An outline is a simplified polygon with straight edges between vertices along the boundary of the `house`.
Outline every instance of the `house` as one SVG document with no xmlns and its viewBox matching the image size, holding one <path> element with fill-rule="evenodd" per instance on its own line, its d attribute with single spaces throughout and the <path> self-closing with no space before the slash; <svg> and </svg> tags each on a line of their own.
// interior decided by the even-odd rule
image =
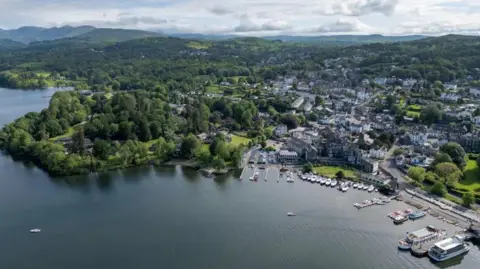
<svg viewBox="0 0 480 269">
<path fill-rule="evenodd" d="M 401 167 L 403 166 L 405 161 L 405 157 L 402 155 L 400 155 L 396 157 L 395 160 L 397 166 Z"/>
<path fill-rule="evenodd" d="M 449 83 L 445 83 L 444 85 L 444 89 L 449 90 L 451 90 L 456 91 L 457 89 L 457 84 Z"/>
<path fill-rule="evenodd" d="M 387 83 L 387 78 L 383 77 L 381 78 L 375 78 L 374 80 L 375 84 L 382 85 L 380 86 L 385 86 Z"/>
<path fill-rule="evenodd" d="M 292 108 L 297 109 L 302 105 L 305 100 L 304 97 L 298 97 L 291 105 Z"/>
<path fill-rule="evenodd" d="M 310 112 L 312 109 L 313 105 L 309 102 L 305 104 L 303 108 L 305 112 Z"/>
<path fill-rule="evenodd" d="M 409 133 L 408 136 L 409 137 L 412 144 L 422 145 L 426 143 L 428 139 L 428 138 L 427 134 L 422 133 L 418 132 L 414 132 L 416 133 Z"/>
<path fill-rule="evenodd" d="M 460 97 L 458 95 L 451 93 L 442 93 L 440 97 L 441 100 L 456 102 L 457 102 Z"/>
<path fill-rule="evenodd" d="M 480 89 L 474 88 L 470 88 L 470 89 L 469 93 L 475 97 L 480 97 Z"/>
<path fill-rule="evenodd" d="M 90 90 L 83 90 L 79 92 L 80 95 L 85 96 L 90 96 L 94 93 Z"/>
<path fill-rule="evenodd" d="M 473 118 L 473 122 L 477 125 L 480 125 L 480 116 L 477 116 Z"/>
<path fill-rule="evenodd" d="M 367 100 L 370 96 L 370 94 L 368 92 L 364 91 L 358 91 L 356 95 L 358 99 L 363 100 Z"/>
<path fill-rule="evenodd" d="M 281 137 L 288 133 L 288 129 L 286 125 L 280 125 L 275 128 L 275 136 L 280 137 Z"/>
<path fill-rule="evenodd" d="M 203 141 L 207 140 L 208 136 L 208 134 L 204 133 L 200 133 L 202 134 L 197 135 L 198 139 L 202 141 Z"/>
<path fill-rule="evenodd" d="M 387 153 L 388 152 L 381 148 L 379 149 L 370 149 L 369 154 L 370 157 L 376 159 L 384 159 Z"/>
<path fill-rule="evenodd" d="M 311 141 L 295 137 L 291 137 L 287 142 L 287 145 L 288 149 L 297 153 L 299 157 L 304 159 L 308 161 L 313 159 L 317 157 L 318 153 L 317 149 L 312 146 Z"/>
</svg>

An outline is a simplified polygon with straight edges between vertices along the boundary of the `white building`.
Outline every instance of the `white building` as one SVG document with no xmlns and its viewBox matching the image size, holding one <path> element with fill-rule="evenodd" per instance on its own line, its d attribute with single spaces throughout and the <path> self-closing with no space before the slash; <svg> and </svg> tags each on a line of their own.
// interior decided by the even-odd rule
<svg viewBox="0 0 480 269">
<path fill-rule="evenodd" d="M 415 144 L 422 145 L 426 143 L 428 139 L 428 138 L 427 134 L 421 133 L 409 133 L 408 135 L 412 143 Z"/>
<path fill-rule="evenodd" d="M 457 84 L 449 83 L 445 83 L 444 85 L 444 89 L 448 90 L 452 90 L 456 91 L 457 89 Z"/>
<path fill-rule="evenodd" d="M 417 80 L 415 79 L 410 78 L 410 79 L 403 80 L 402 83 L 403 87 L 410 88 L 412 88 L 417 82 Z"/>
<path fill-rule="evenodd" d="M 280 125 L 275 128 L 275 136 L 279 137 L 283 137 L 282 136 L 288 133 L 288 129 L 286 125 Z"/>
<path fill-rule="evenodd" d="M 292 103 L 291 107 L 292 105 L 292 108 L 297 109 L 302 105 L 305 99 L 303 98 L 305 97 L 299 97 Z"/>
<path fill-rule="evenodd" d="M 387 153 L 384 149 L 381 148 L 377 150 L 373 149 L 372 148 L 369 152 L 369 156 L 372 158 L 379 159 L 384 159 Z"/>
<path fill-rule="evenodd" d="M 293 151 L 285 150 L 280 150 L 277 157 L 280 162 L 295 162 L 298 160 L 298 156 L 297 152 Z"/>
<path fill-rule="evenodd" d="M 351 124 L 349 127 L 350 132 L 355 133 L 362 133 L 363 129 L 363 125 L 359 124 Z"/>
<path fill-rule="evenodd" d="M 440 97 L 441 100 L 456 102 L 457 102 L 460 97 L 458 95 L 451 93 L 442 93 Z"/>
<path fill-rule="evenodd" d="M 375 78 L 374 80 L 375 84 L 382 85 L 380 86 L 385 86 L 387 83 L 387 78 L 383 77 L 384 78 Z"/>
<path fill-rule="evenodd" d="M 480 116 L 477 116 L 473 118 L 473 120 L 476 125 L 480 125 Z"/>
<path fill-rule="evenodd" d="M 370 94 L 368 92 L 364 91 L 360 91 L 356 93 L 358 94 L 356 95 L 358 99 L 363 100 L 367 100 L 370 96 Z"/>
<path fill-rule="evenodd" d="M 305 112 L 310 112 L 312 110 L 313 106 L 310 102 L 309 102 L 305 104 L 304 107 L 303 106 Z"/>
<path fill-rule="evenodd" d="M 470 92 L 469 90 L 470 94 L 471 94 L 476 97 L 480 97 L 480 89 L 472 88 L 470 88 Z"/>
</svg>

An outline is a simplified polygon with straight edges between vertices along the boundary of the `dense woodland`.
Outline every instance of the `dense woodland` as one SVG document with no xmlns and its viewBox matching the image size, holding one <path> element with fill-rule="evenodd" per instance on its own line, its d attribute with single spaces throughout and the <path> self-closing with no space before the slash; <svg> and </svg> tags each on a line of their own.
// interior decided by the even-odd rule
<svg viewBox="0 0 480 269">
<path fill-rule="evenodd" d="M 446 82 L 465 77 L 470 74 L 475 80 L 479 78 L 480 57 L 477 52 L 480 48 L 480 37 L 455 35 L 404 42 L 392 43 L 379 43 L 349 46 L 323 46 L 316 44 L 289 43 L 278 41 L 270 41 L 258 38 L 241 38 L 218 41 L 197 41 L 168 37 L 153 37 L 113 43 L 91 42 L 87 39 L 62 39 L 51 41 L 35 42 L 25 48 L 4 50 L 0 55 L 0 86 L 19 88 L 44 86 L 49 83 L 34 75 L 48 73 L 51 80 L 72 83 L 86 83 L 95 88 L 114 87 L 122 90 L 135 89 L 152 90 L 159 82 L 168 86 L 170 90 L 190 91 L 206 81 L 216 81 L 225 77 L 246 76 L 252 81 L 258 82 L 275 78 L 293 71 L 305 72 L 311 70 L 318 71 L 326 68 L 323 60 L 342 58 L 341 66 L 358 70 L 357 75 L 351 78 L 355 84 L 365 78 L 381 76 L 394 76 L 398 78 L 423 78 L 431 82 L 439 81 Z"/>
</svg>

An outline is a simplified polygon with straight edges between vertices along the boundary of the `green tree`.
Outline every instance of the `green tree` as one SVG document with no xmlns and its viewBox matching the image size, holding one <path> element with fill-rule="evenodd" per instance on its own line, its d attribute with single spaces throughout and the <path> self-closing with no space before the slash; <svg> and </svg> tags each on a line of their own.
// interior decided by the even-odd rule
<svg viewBox="0 0 480 269">
<path fill-rule="evenodd" d="M 194 157 L 196 152 L 198 151 L 201 146 L 201 142 L 200 141 L 195 135 L 191 134 L 189 134 L 189 135 L 183 138 L 181 144 L 180 149 L 180 153 L 182 157 L 190 159 L 190 158 Z"/>
<path fill-rule="evenodd" d="M 431 167 L 435 167 L 437 164 L 442 163 L 452 163 L 453 161 L 451 157 L 447 153 L 443 153 L 441 152 L 436 155 L 434 160 L 431 165 Z"/>
<path fill-rule="evenodd" d="M 217 156 L 213 159 L 212 166 L 216 169 L 224 169 L 226 166 L 225 160 L 224 160 L 218 156 Z"/>
<path fill-rule="evenodd" d="M 303 166 L 303 171 L 304 173 L 308 173 L 313 171 L 313 167 L 314 168 L 312 163 L 309 162 Z"/>
<path fill-rule="evenodd" d="M 429 125 L 434 123 L 442 119 L 442 113 L 438 107 L 436 105 L 432 104 L 430 105 L 428 105 L 423 108 L 420 114 L 420 118 L 422 121 L 424 123 Z"/>
<path fill-rule="evenodd" d="M 81 155 L 83 155 L 83 154 L 85 150 L 85 136 L 84 129 L 82 128 L 80 128 L 73 134 L 72 139 L 70 146 L 70 151 L 73 153 L 77 153 Z"/>
<path fill-rule="evenodd" d="M 420 167 L 410 167 L 408 171 L 408 176 L 417 182 L 423 182 L 423 181 L 425 178 L 425 172 L 426 172 L 424 168 Z"/>
<path fill-rule="evenodd" d="M 205 165 L 210 163 L 212 161 L 212 157 L 209 149 L 207 148 L 202 147 L 197 153 L 196 156 L 197 160 L 201 162 L 201 163 Z"/>
<path fill-rule="evenodd" d="M 401 148 L 397 148 L 393 151 L 393 155 L 395 156 L 398 156 L 404 154 L 405 152 L 405 150 Z"/>
<path fill-rule="evenodd" d="M 436 182 L 432 187 L 430 191 L 433 193 L 442 197 L 445 196 L 445 195 L 447 192 L 446 188 L 444 184 L 440 182 Z"/>
<path fill-rule="evenodd" d="M 94 144 L 93 149 L 93 155 L 98 158 L 102 160 L 107 160 L 112 151 L 112 147 L 110 143 L 107 141 L 101 139 L 97 139 Z"/>
<path fill-rule="evenodd" d="M 440 152 L 448 154 L 460 170 L 463 170 L 466 164 L 465 159 L 466 152 L 465 151 L 458 143 L 452 142 L 448 142 L 440 147 Z"/>
<path fill-rule="evenodd" d="M 339 170 L 336 174 L 336 178 L 339 179 L 343 179 L 345 176 L 344 172 L 341 170 Z"/>
<path fill-rule="evenodd" d="M 457 181 L 461 178 L 462 174 L 462 173 L 455 164 L 451 163 L 440 163 L 435 166 L 435 172 L 439 178 L 443 180 L 443 182 L 448 184 L 450 186 L 454 186 Z"/>
<path fill-rule="evenodd" d="M 463 204 L 468 207 L 472 204 L 475 203 L 475 197 L 473 193 L 469 191 L 470 192 L 465 192 L 462 197 Z"/>
<path fill-rule="evenodd" d="M 265 140 L 262 140 L 261 142 L 261 146 L 262 148 L 266 148 L 267 144 Z"/>
</svg>

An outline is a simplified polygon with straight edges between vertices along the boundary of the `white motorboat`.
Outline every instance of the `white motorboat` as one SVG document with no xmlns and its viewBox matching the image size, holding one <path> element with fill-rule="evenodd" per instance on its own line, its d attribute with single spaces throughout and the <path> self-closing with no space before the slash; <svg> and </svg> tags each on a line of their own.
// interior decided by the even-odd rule
<svg viewBox="0 0 480 269">
<path fill-rule="evenodd" d="M 378 189 L 376 187 L 374 191 L 377 192 L 378 192 Z"/>
<path fill-rule="evenodd" d="M 331 181 L 331 187 L 335 187 L 337 185 L 337 181 L 335 179 Z"/>
<path fill-rule="evenodd" d="M 365 184 L 363 186 L 363 190 L 368 190 L 369 186 Z"/>
<path fill-rule="evenodd" d="M 363 190 L 363 185 L 364 187 L 363 183 L 359 183 L 357 187 L 357 189 L 362 190 Z"/>
<path fill-rule="evenodd" d="M 345 192 L 349 189 L 349 185 L 348 187 L 349 184 L 344 184 L 341 190 L 344 192 Z"/>
<path fill-rule="evenodd" d="M 294 179 L 289 177 L 290 178 L 287 178 L 286 182 L 290 183 L 294 183 Z"/>
<path fill-rule="evenodd" d="M 325 184 L 326 186 L 330 186 L 332 182 L 332 180 L 327 178 L 325 182 Z"/>
<path fill-rule="evenodd" d="M 367 190 L 369 191 L 367 192 L 371 192 L 375 190 L 373 189 L 375 189 L 373 185 L 370 185 Z"/>
<path fill-rule="evenodd" d="M 357 188 L 358 187 L 358 183 L 354 183 L 353 186 L 353 188 Z"/>
<path fill-rule="evenodd" d="M 30 233 L 40 233 L 41 231 L 41 229 L 35 228 L 36 229 L 32 229 L 31 228 Z"/>
<path fill-rule="evenodd" d="M 287 216 L 295 216 L 297 215 L 293 212 L 289 212 L 288 211 Z"/>
<path fill-rule="evenodd" d="M 324 177 L 320 177 L 320 183 L 321 185 L 325 184 L 326 180 Z"/>
</svg>

